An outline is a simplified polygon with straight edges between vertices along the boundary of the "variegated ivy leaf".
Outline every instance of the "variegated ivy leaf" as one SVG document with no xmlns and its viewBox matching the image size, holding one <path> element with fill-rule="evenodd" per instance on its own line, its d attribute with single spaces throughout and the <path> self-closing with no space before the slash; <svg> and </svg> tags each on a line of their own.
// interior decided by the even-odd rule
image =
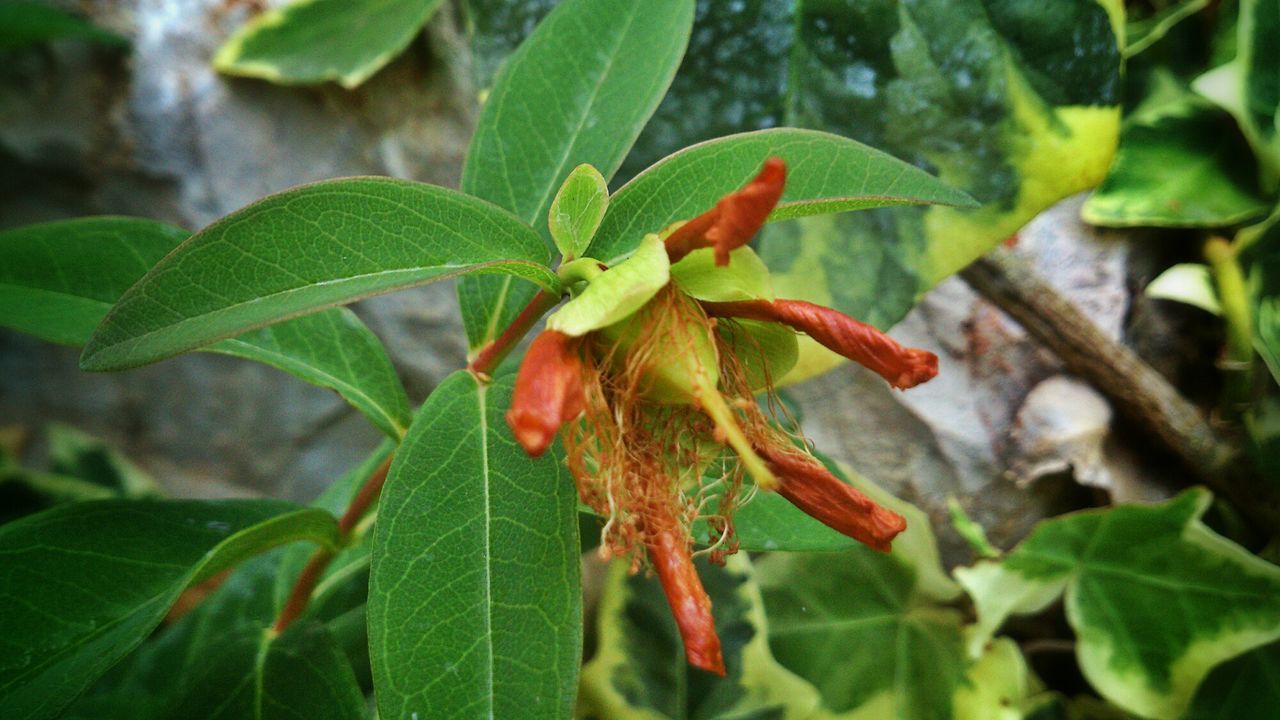
<svg viewBox="0 0 1280 720">
<path fill-rule="evenodd" d="M 731 718 L 748 717 L 809 718 L 817 711 L 819 698 L 813 687 L 777 664 L 768 648 L 768 626 L 751 565 L 744 553 L 730 557 L 723 569 L 698 560 L 699 573 L 714 605 L 717 631 L 722 640 L 727 676 L 719 679 L 688 667 L 672 615 L 656 578 L 628 574 L 628 564 L 621 560 L 609 565 L 598 613 L 598 641 L 595 655 L 583 669 L 576 717 L 597 720 L 684 720 L 688 718 Z"/>
<path fill-rule="evenodd" d="M 1009 615 L 1036 612 L 1063 595 L 1069 620 L 1078 637 L 1077 656 L 1086 678 L 1107 700 L 1131 712 L 1154 718 L 1179 718 L 1187 708 L 1198 685 L 1215 666 L 1242 653 L 1280 638 L 1280 570 L 1208 529 L 1200 519 L 1212 499 L 1206 491 L 1194 488 L 1167 502 L 1150 506 L 1122 506 L 1104 510 L 1083 512 L 1045 522 L 1001 562 L 984 562 L 955 573 L 974 600 L 980 621 L 972 643 L 979 648 Z"/>
<path fill-rule="evenodd" d="M 1029 717 L 1039 717 L 1035 713 L 1046 706 L 1054 704 L 1057 699 L 1055 694 L 1044 690 L 1043 683 L 1032 673 L 1017 643 L 1010 639 L 1001 637 L 989 643 L 967 673 L 967 682 L 961 685 L 953 700 L 954 720 L 1022 720 Z"/>
</svg>

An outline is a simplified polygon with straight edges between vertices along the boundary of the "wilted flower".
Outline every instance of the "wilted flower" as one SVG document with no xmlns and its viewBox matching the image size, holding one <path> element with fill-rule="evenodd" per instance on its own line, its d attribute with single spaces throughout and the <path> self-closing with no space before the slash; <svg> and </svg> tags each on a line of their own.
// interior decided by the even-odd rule
<svg viewBox="0 0 1280 720">
<path fill-rule="evenodd" d="M 805 302 L 773 299 L 766 268 L 746 245 L 780 199 L 787 171 L 781 159 L 769 158 L 756 178 L 702 215 L 644 238 L 633 256 L 609 269 L 586 257 L 566 264 L 561 273 L 581 289 L 547 321 L 547 329 L 535 339 L 521 366 L 507 419 L 519 443 L 532 455 L 542 454 L 563 427 L 567 460 L 583 501 L 605 518 L 601 555 L 631 558 L 633 570 L 648 566 L 657 574 L 671 606 L 691 665 L 724 675 L 724 667 L 709 600 L 694 569 L 691 526 L 696 519 L 707 523 L 712 561 L 736 550 L 732 514 L 744 498 L 743 475 L 750 474 L 756 488 L 777 492 L 818 521 L 877 550 L 888 551 L 892 539 L 907 527 L 904 519 L 837 478 L 754 400 L 762 392 L 772 402 L 773 379 L 787 372 L 796 360 L 796 332 L 804 333 L 834 351 L 873 370 L 897 388 L 909 388 L 935 376 L 938 358 L 927 351 L 905 348 L 877 330 L 828 308 Z"/>
</svg>

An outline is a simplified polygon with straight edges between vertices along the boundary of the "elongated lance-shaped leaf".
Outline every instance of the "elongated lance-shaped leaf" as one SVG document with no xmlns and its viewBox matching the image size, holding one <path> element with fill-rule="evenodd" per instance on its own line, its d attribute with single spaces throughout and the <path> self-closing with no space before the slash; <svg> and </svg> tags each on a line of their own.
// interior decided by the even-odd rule
<svg viewBox="0 0 1280 720">
<path fill-rule="evenodd" d="M 552 11 L 504 65 L 485 103 L 465 162 L 461 189 L 508 209 L 538 229 L 549 244 L 546 216 L 557 189 L 573 168 L 586 162 L 596 167 L 606 180 L 612 177 L 668 88 L 688 42 L 694 12 L 693 0 L 650 0 L 643 2 L 565 0 Z M 533 293 L 506 278 L 469 278 L 459 283 L 459 295 L 470 344 L 475 348 L 494 338 L 526 304 Z"/>
<path fill-rule="evenodd" d="M 957 578 L 974 599 L 979 623 L 971 637 L 971 650 L 979 648 L 1009 615 L 1037 612 L 1064 595 L 1067 617 L 1077 636 L 1076 653 L 1085 676 L 1104 698 L 1122 708 L 1148 718 L 1181 718 L 1203 678 L 1219 663 L 1280 638 L 1280 570 L 1210 530 L 1200 519 L 1212 499 L 1206 491 L 1194 488 L 1163 504 L 1082 512 L 1042 523 L 1026 540 L 1000 562 L 986 562 L 956 571 Z"/>
<path fill-rule="evenodd" d="M 0 527 L 0 686 L 0 706 L 15 717 L 35 719 L 53 717 L 90 684 L 149 635 L 186 587 L 267 548 L 304 538 L 331 545 L 337 538 L 336 520 L 329 513 L 269 500 L 203 501 L 138 501 L 106 500 L 62 506 Z"/>
<path fill-rule="evenodd" d="M 189 236 L 186 231 L 152 220 L 123 217 L 90 217 L 28 226 L 0 233 L 0 325 L 35 335 L 47 341 L 74 346 L 83 345 L 119 297 L 163 257 Z M 381 343 L 353 313 L 344 309 L 333 309 L 287 321 L 208 346 L 206 350 L 255 360 L 283 370 L 307 382 L 335 390 L 379 428 L 397 439 L 407 430 L 410 414 L 407 396 Z"/>
<path fill-rule="evenodd" d="M 382 496 L 374 532 L 374 554 L 368 607 L 371 660 L 380 716 L 390 718 L 562 718 L 568 714 L 574 700 L 581 647 L 581 596 L 575 486 L 555 452 L 535 460 L 526 457 L 502 418 L 510 403 L 514 379 L 508 375 L 487 386 L 465 371 L 448 377 L 425 402 L 396 456 Z"/>
<path fill-rule="evenodd" d="M 97 27 L 87 21 L 44 2 L 32 0 L 7 0 L 0 4 L 0 50 L 11 50 L 23 48 L 49 41 L 71 39 L 81 40 L 109 46 L 128 46 L 128 40 L 114 33 Z"/>
<path fill-rule="evenodd" d="M 260 78 L 282 84 L 311 84 L 332 80 L 347 88 L 357 87 L 389 62 L 408 45 L 441 4 L 441 0 L 296 0 L 287 6 L 259 14 L 227 40 L 214 57 L 214 66 L 223 73 Z"/>
<path fill-rule="evenodd" d="M 728 136 L 685 148 L 650 167 L 616 192 L 587 255 L 609 263 L 631 251 L 647 232 L 658 232 L 674 221 L 692 218 L 715 205 L 721 196 L 738 188 L 757 173 L 765 159 L 776 155 L 787 163 L 787 183 L 780 202 L 768 218 L 773 221 L 812 215 L 898 205 L 939 204 L 964 207 L 974 205 L 970 197 L 919 169 L 855 141 L 828 133 L 794 128 L 778 128 Z"/>
<path fill-rule="evenodd" d="M 80 363 L 88 370 L 122 369 L 152 362 L 291 317 L 468 272 L 511 273 L 558 293 L 558 279 L 545 265 L 547 251 L 534 231 L 511 214 L 481 200 L 437 186 L 387 178 L 351 178 L 314 183 L 278 193 L 223 218 L 191 237 L 155 266 L 120 299 L 85 347 Z"/>
</svg>

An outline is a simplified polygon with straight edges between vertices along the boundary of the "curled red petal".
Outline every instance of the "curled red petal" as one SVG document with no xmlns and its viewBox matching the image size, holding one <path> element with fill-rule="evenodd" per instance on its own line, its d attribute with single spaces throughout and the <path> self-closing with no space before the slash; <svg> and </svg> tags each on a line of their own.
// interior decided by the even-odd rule
<svg viewBox="0 0 1280 720">
<path fill-rule="evenodd" d="M 687 661 L 694 666 L 724 676 L 725 670 L 720 641 L 715 630 L 710 601 L 693 564 L 687 541 L 683 543 L 673 531 L 662 531 L 655 534 L 646 544 L 650 560 L 663 588 L 684 643 Z"/>
<path fill-rule="evenodd" d="M 730 251 L 744 245 L 756 234 L 776 205 L 784 189 L 786 174 L 785 162 L 777 157 L 770 157 L 765 162 L 757 176 L 742 188 L 721 198 L 712 209 L 694 218 L 677 229 L 665 241 L 670 261 L 675 263 L 694 250 L 706 247 L 714 247 L 717 266 L 728 265 Z"/>
<path fill-rule="evenodd" d="M 878 551 L 889 552 L 893 538 L 906 529 L 906 520 L 900 515 L 880 505 L 855 488 L 843 482 L 811 456 L 788 449 L 759 448 L 758 452 L 764 458 L 780 481 L 778 492 L 796 507 L 825 525 Z"/>
<path fill-rule="evenodd" d="M 753 301 L 702 303 L 710 317 L 737 317 L 782 323 L 808 335 L 829 349 L 874 371 L 896 388 L 907 389 L 932 379 L 938 373 L 938 357 L 933 353 L 925 350 L 905 347 L 877 329 L 830 308 L 799 300 Z"/>
<path fill-rule="evenodd" d="M 516 439 L 530 456 L 537 457 L 549 447 L 559 429 L 566 423 L 574 419 L 583 411 L 585 402 L 582 381 L 582 362 L 577 349 L 577 339 L 553 330 L 546 330 L 535 337 L 520 367 L 516 380 L 511 408 L 505 415 Z"/>
</svg>

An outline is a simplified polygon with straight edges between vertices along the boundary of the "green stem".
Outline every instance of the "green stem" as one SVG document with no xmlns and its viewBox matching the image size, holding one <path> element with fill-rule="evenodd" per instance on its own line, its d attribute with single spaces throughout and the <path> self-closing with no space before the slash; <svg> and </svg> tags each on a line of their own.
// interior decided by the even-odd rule
<svg viewBox="0 0 1280 720">
<path fill-rule="evenodd" d="M 1251 405 L 1253 381 L 1252 369 L 1254 356 L 1251 318 L 1246 281 L 1234 247 L 1224 238 L 1212 237 L 1205 242 L 1204 253 L 1214 278 L 1226 328 L 1226 347 L 1221 365 L 1225 376 L 1223 399 L 1223 412 L 1230 419 L 1237 419 Z"/>
</svg>

